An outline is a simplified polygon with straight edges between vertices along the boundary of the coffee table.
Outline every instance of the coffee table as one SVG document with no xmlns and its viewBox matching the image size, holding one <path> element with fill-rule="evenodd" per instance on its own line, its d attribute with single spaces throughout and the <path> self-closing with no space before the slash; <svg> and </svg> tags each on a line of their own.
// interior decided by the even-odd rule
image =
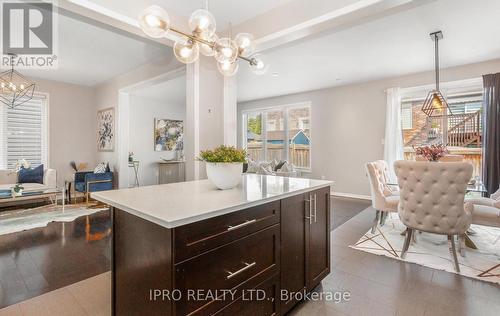
<svg viewBox="0 0 500 316">
<path fill-rule="evenodd" d="M 63 212 L 65 209 L 65 189 L 56 188 L 55 189 L 39 190 L 33 190 L 23 191 L 21 195 L 13 197 L 12 194 L 4 191 L 0 191 L 0 209 L 3 205 L 10 204 L 14 204 L 17 202 L 21 202 L 34 199 L 43 198 L 54 197 L 54 204 L 57 205 L 58 203 L 58 196 L 62 196 L 62 206 Z"/>
</svg>

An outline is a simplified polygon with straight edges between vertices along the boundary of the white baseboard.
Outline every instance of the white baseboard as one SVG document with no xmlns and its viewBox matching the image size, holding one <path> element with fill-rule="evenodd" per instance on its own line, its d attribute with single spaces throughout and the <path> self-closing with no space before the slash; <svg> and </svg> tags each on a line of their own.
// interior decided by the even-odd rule
<svg viewBox="0 0 500 316">
<path fill-rule="evenodd" d="M 343 197 L 350 198 L 366 200 L 371 200 L 371 196 L 354 194 L 349 193 L 335 192 L 331 192 L 331 196 Z"/>
</svg>

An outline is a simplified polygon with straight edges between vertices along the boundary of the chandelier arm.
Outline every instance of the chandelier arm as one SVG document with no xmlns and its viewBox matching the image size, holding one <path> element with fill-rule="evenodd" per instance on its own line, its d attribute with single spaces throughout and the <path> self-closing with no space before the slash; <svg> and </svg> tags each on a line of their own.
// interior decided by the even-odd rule
<svg viewBox="0 0 500 316">
<path fill-rule="evenodd" d="M 216 44 L 214 43 L 216 42 L 210 42 L 200 38 L 194 35 L 183 32 L 174 28 L 170 28 L 169 30 L 173 32 L 186 37 L 192 40 L 209 46 L 212 48 L 214 48 Z M 237 58 L 241 59 L 247 62 L 251 65 L 253 65 L 254 61 L 253 59 L 241 56 L 242 55 L 238 54 Z"/>
</svg>

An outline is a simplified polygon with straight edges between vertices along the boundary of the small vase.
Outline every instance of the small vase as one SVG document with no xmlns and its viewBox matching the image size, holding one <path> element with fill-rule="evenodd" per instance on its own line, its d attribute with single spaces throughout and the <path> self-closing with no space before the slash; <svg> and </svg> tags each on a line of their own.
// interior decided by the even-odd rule
<svg viewBox="0 0 500 316">
<path fill-rule="evenodd" d="M 218 188 L 222 190 L 230 189 L 236 187 L 240 183 L 243 169 L 243 163 L 211 163 L 207 162 L 206 165 L 207 176 L 210 182 Z"/>
</svg>

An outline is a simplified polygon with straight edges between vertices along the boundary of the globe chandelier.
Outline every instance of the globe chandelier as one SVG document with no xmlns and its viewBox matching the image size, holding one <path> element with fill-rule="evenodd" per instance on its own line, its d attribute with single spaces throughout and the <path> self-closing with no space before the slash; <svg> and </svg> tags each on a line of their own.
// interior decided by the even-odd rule
<svg viewBox="0 0 500 316">
<path fill-rule="evenodd" d="M 256 46 L 253 35 L 249 33 L 240 33 L 233 39 L 229 36 L 219 38 L 216 33 L 216 22 L 214 17 L 207 9 L 200 9 L 193 12 L 190 17 L 188 23 L 191 34 L 186 33 L 171 26 L 168 14 L 162 7 L 154 5 L 143 10 L 139 16 L 139 23 L 143 31 L 149 36 L 153 38 L 165 38 L 168 32 L 176 33 L 178 36 L 173 48 L 176 59 L 185 64 L 189 64 L 194 62 L 199 59 L 199 55 L 210 56 L 215 58 L 217 62 L 217 67 L 220 73 L 225 76 L 232 76 L 237 73 L 239 66 L 238 61 L 241 60 L 248 62 L 251 71 L 257 75 L 261 75 L 266 73 L 269 67 L 265 56 L 261 54 L 254 54 Z"/>
</svg>

